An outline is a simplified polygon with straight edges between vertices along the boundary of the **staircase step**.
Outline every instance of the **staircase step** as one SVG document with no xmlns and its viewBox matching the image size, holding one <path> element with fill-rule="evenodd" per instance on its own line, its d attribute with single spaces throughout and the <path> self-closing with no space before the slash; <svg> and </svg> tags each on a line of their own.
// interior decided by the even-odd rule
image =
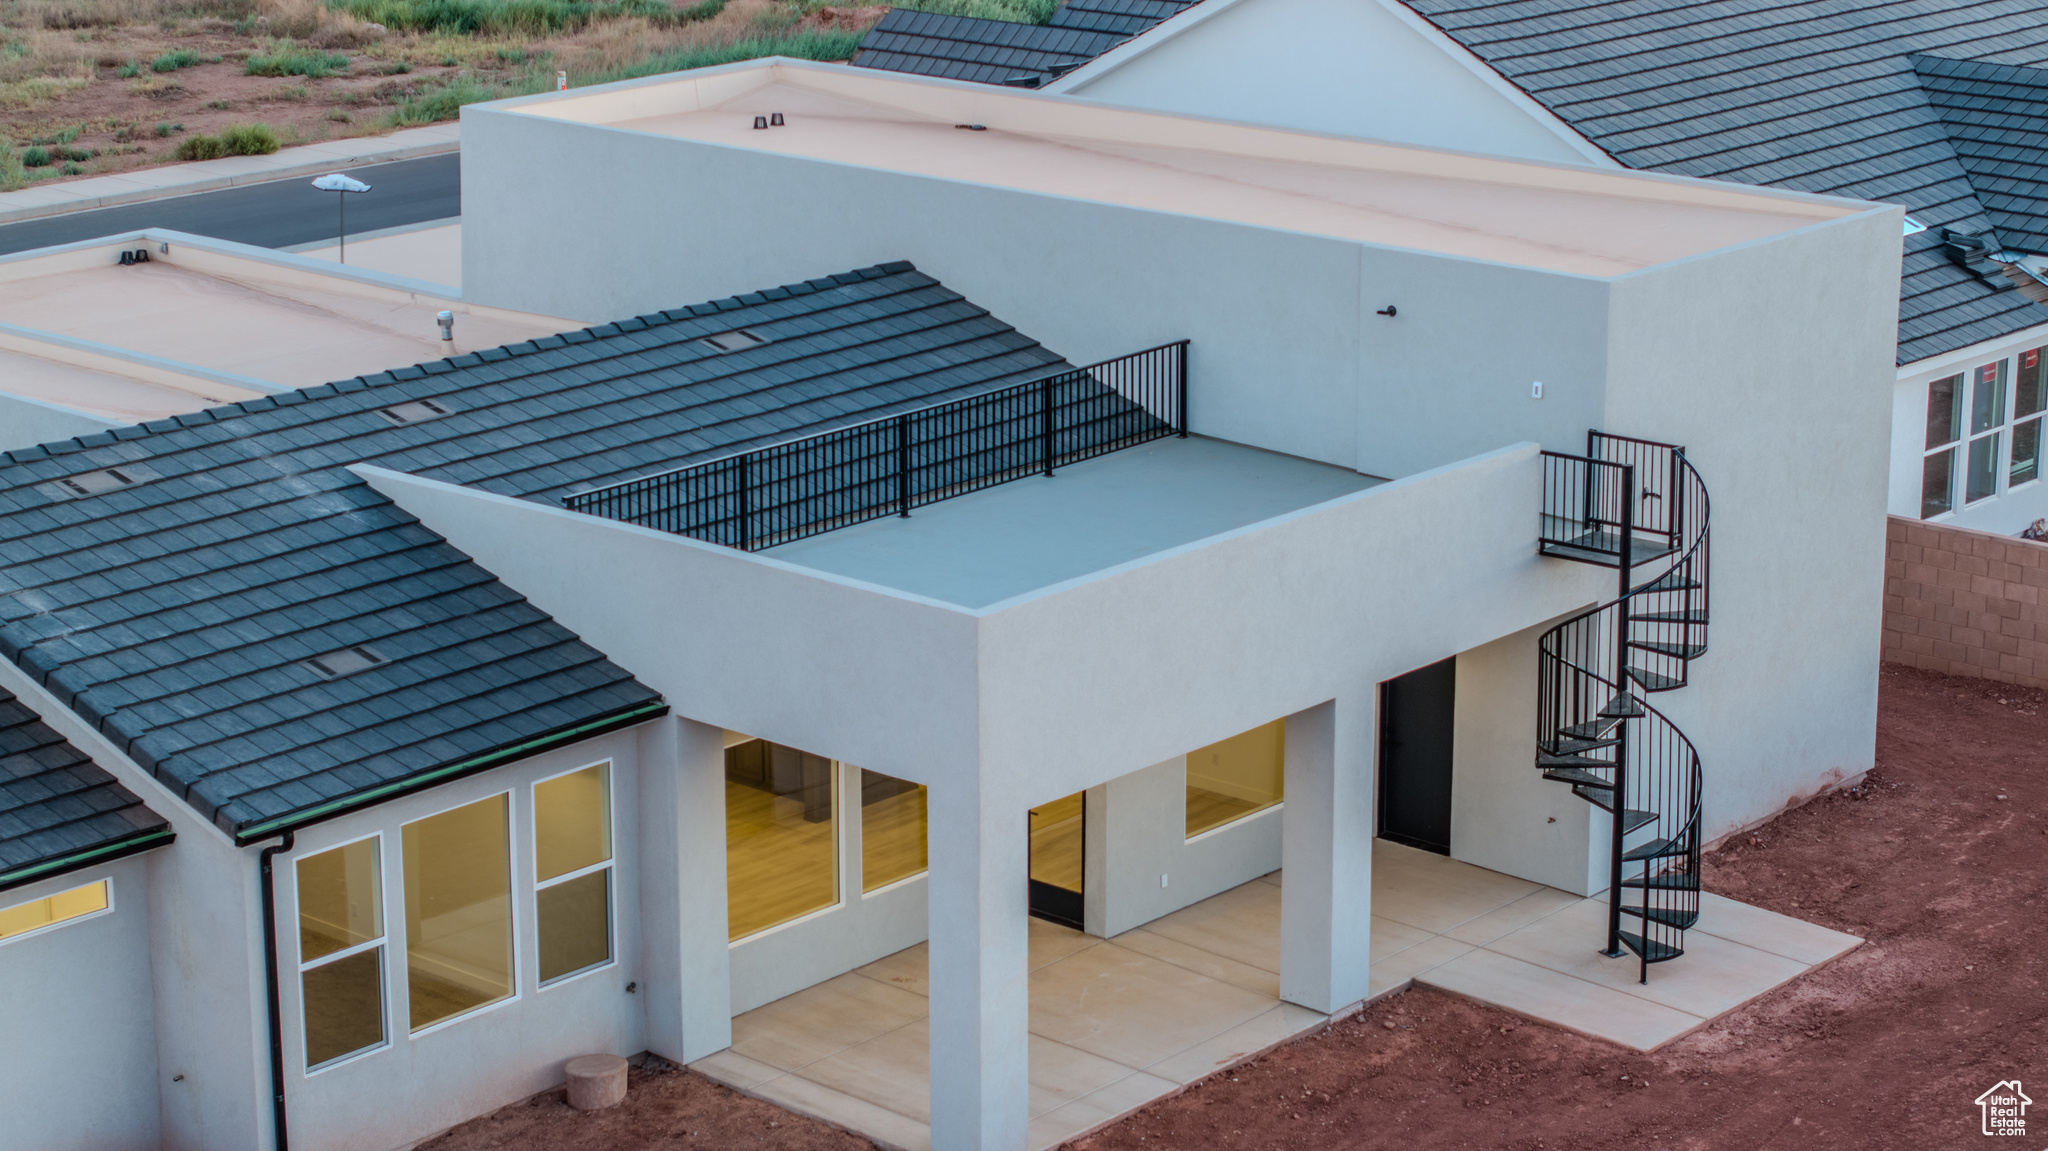
<svg viewBox="0 0 2048 1151">
<path fill-rule="evenodd" d="M 1680 957 L 1683 953 L 1683 949 L 1652 940 L 1646 940 L 1641 936 L 1626 931 L 1618 933 L 1621 942 L 1647 962 L 1659 962 Z"/>
<path fill-rule="evenodd" d="M 1594 720 L 1565 727 L 1559 730 L 1560 736 L 1578 739 L 1598 739 L 1617 724 L 1622 717 L 1610 715 L 1603 715 Z"/>
<path fill-rule="evenodd" d="M 1642 668 L 1631 666 L 1626 669 L 1628 675 L 1649 691 L 1653 692 L 1670 690 L 1684 686 L 1685 680 L 1660 675 Z"/>
<path fill-rule="evenodd" d="M 1648 623 L 1674 623 L 1704 625 L 1708 623 L 1708 611 L 1691 610 L 1636 613 L 1631 614 L 1631 622 Z"/>
<path fill-rule="evenodd" d="M 1612 790 L 1612 783 L 1581 768 L 1555 768 L 1543 771 L 1543 779 L 1570 783 L 1578 786 Z"/>
<path fill-rule="evenodd" d="M 1653 641 L 1631 640 L 1628 646 L 1658 654 L 1686 660 L 1697 658 L 1705 653 L 1707 649 L 1705 644 L 1693 645 L 1675 644 Z"/>
<path fill-rule="evenodd" d="M 1617 745 L 1621 742 L 1618 738 L 1606 739 L 1566 738 L 1539 742 L 1537 747 L 1545 753 L 1552 755 L 1577 755 L 1589 751 Z"/>
<path fill-rule="evenodd" d="M 1611 769 L 1613 764 L 1607 761 L 1574 755 L 1555 755 L 1539 752 L 1536 757 L 1536 765 L 1540 768 L 1574 768 Z"/>
<path fill-rule="evenodd" d="M 1685 577 L 1674 571 L 1657 580 L 1634 589 L 1638 592 L 1664 592 L 1697 590 L 1705 586 L 1699 581 Z"/>
<path fill-rule="evenodd" d="M 1611 699 L 1597 714 L 1604 718 L 1638 718 L 1647 714 L 1641 703 L 1630 694 L 1622 693 Z"/>
<path fill-rule="evenodd" d="M 1683 854 L 1683 849 L 1673 840 L 1660 838 L 1652 840 L 1637 847 L 1624 852 L 1622 859 L 1626 862 L 1634 862 Z"/>
<path fill-rule="evenodd" d="M 1671 873 L 1644 878 L 1640 877 L 1623 878 L 1621 885 L 1623 888 L 1663 890 L 1698 891 L 1700 887 L 1697 876 L 1685 873 Z"/>
<path fill-rule="evenodd" d="M 1547 541 L 1541 541 L 1539 545 L 1539 554 L 1556 558 L 1561 558 L 1604 567 L 1618 567 L 1618 548 L 1608 552 L 1570 546 L 1565 544 Z"/>
<path fill-rule="evenodd" d="M 1626 808 L 1623 823 L 1623 832 L 1625 836 L 1658 820 L 1657 813 Z M 1605 789 L 1581 791 L 1580 787 L 1574 787 L 1575 794 L 1611 814 L 1613 810 L 1612 786 L 1608 785 Z"/>
<path fill-rule="evenodd" d="M 1699 920 L 1698 910 L 1685 910 L 1670 908 L 1646 908 L 1623 905 L 1619 910 L 1623 914 L 1636 916 L 1661 925 L 1682 930 L 1690 928 Z"/>
</svg>

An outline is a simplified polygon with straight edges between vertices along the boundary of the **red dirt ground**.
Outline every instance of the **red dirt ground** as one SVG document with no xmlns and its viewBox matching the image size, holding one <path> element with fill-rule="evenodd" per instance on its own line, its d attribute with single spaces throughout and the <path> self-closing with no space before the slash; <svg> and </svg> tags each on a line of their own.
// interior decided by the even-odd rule
<svg viewBox="0 0 2048 1151">
<path fill-rule="evenodd" d="M 1426 988 L 1391 997 L 1317 1035 L 1220 1074 L 1073 1145 L 1074 1151 L 1180 1148 L 1573 1151 L 1675 1147 L 1687 1151 L 1928 1151 L 1984 1145 L 1973 1099 L 2003 1078 L 2048 1084 L 2048 756 L 2042 692 L 1886 665 L 1882 677 L 1876 769 L 1859 786 L 1798 807 L 1707 856 L 1707 889 L 1867 938 L 1866 945 L 1653 1054 L 1642 1055 Z M 865 1141 L 730 1092 L 688 1072 L 638 1073 L 627 1105 L 611 1112 L 579 1116 L 553 1095 L 465 1124 L 420 1151 L 649 1151 L 656 1148 L 862 1149 Z M 2037 1109 L 2030 1148 L 2048 1144 L 2048 1102 Z"/>
</svg>

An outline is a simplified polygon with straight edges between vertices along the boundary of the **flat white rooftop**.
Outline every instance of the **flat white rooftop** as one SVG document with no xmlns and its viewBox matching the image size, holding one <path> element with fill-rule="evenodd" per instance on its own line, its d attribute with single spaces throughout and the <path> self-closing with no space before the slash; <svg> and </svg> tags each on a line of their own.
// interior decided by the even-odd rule
<svg viewBox="0 0 2048 1151">
<path fill-rule="evenodd" d="M 49 404 L 121 425 L 395 368 L 580 327 L 582 322 L 464 304 L 453 289 L 175 233 L 147 232 L 0 258 L 0 394 Z M 436 312 L 456 313 L 453 347 L 441 341 Z M 123 266 L 120 252 L 146 250 L 150 261 Z"/>
<path fill-rule="evenodd" d="M 1386 482 L 1339 467 L 1213 439 L 1162 439 L 1062 468 L 1052 477 L 1030 477 L 916 509 L 910 518 L 881 518 L 765 550 L 762 554 L 799 565 L 977 609 Z"/>
<path fill-rule="evenodd" d="M 1055 97 L 835 66 L 776 60 L 685 73 L 581 94 L 543 96 L 504 105 L 510 111 L 740 148 L 1596 276 L 1609 276 L 1794 230 L 1865 209 L 1851 202 L 1657 175 L 1483 157 L 1072 102 Z M 754 129 L 754 118 L 781 112 L 784 127 Z"/>
</svg>

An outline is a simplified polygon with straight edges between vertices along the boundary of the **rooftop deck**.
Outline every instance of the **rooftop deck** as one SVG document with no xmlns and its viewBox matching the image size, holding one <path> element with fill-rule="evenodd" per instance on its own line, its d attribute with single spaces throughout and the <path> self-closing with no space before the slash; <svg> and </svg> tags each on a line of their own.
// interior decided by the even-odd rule
<svg viewBox="0 0 2048 1151">
<path fill-rule="evenodd" d="M 1195 438 L 1158 440 L 1059 469 L 1053 478 L 1031 477 L 920 508 L 910 517 L 874 520 L 768 549 L 762 553 L 787 562 L 977 609 L 1386 482 L 1342 468 L 1218 440 Z"/>
<path fill-rule="evenodd" d="M 828 66 L 756 62 L 583 95 L 545 96 L 508 105 L 525 113 L 755 150 L 1595 276 L 1610 276 L 1785 232 L 1863 209 L 1847 202 L 1623 172 L 1496 159 L 1059 101 L 1055 98 Z M 754 130 L 754 116 L 784 113 L 786 127 Z"/>
</svg>

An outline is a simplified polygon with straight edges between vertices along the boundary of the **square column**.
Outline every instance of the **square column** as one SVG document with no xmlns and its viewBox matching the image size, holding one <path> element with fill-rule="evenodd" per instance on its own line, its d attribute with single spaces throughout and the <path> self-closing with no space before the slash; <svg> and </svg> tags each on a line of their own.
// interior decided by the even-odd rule
<svg viewBox="0 0 2048 1151">
<path fill-rule="evenodd" d="M 640 910 L 642 935 L 641 984 L 647 1019 L 647 1049 L 679 1063 L 698 1059 L 731 1046 L 730 958 L 728 950 L 723 730 L 675 716 L 643 727 L 640 740 Z"/>
<path fill-rule="evenodd" d="M 1028 1125 L 1028 827 L 1025 807 L 995 803 L 970 778 L 932 784 L 928 792 L 929 1004 L 931 1134 L 934 1151 L 1025 1151 Z"/>
<path fill-rule="evenodd" d="M 1284 778 L 1281 999 L 1329 1014 L 1366 998 L 1369 984 L 1374 772 L 1375 696 L 1369 691 L 1298 712 L 1286 719 Z"/>
</svg>

